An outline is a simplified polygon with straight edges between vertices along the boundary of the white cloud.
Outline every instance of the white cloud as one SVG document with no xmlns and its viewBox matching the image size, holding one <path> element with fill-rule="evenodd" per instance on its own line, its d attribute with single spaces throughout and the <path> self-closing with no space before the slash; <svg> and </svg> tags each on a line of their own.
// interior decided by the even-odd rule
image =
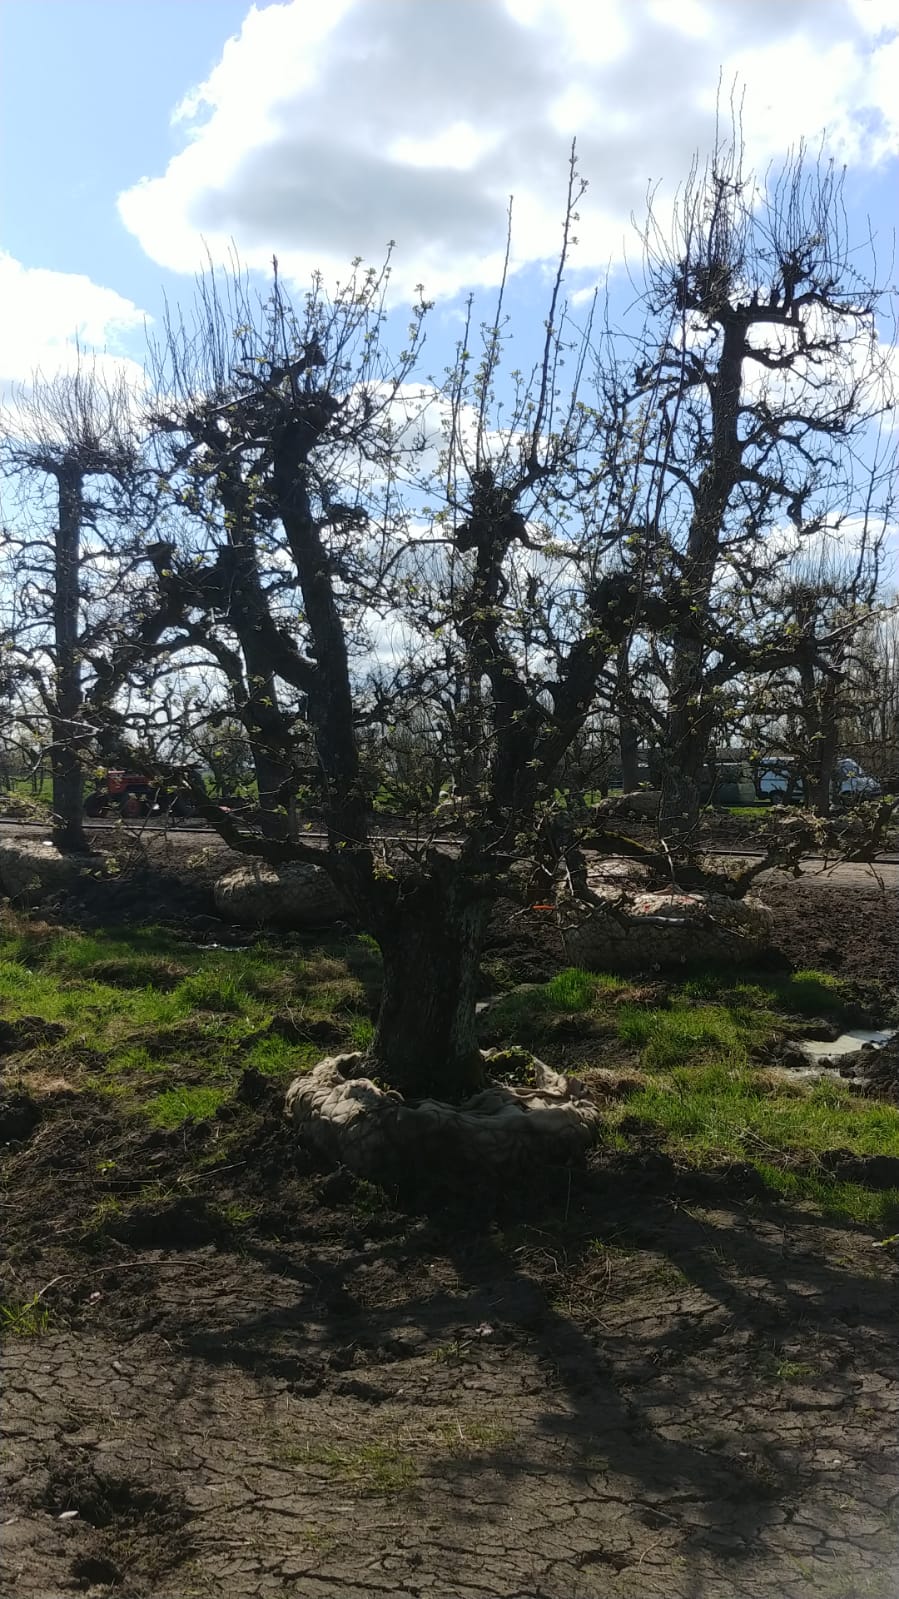
<svg viewBox="0 0 899 1599">
<path fill-rule="evenodd" d="M 0 386 L 28 384 L 37 373 L 47 380 L 62 372 L 72 373 L 86 354 L 101 373 L 125 375 L 131 387 L 140 382 L 142 368 L 124 352 L 128 335 L 142 329 L 146 314 L 131 301 L 83 275 L 26 267 L 6 252 L 0 251 Z"/>
<path fill-rule="evenodd" d="M 588 269 L 620 257 L 632 210 L 641 211 L 648 180 L 682 180 L 694 150 L 711 146 L 718 91 L 738 78 L 746 93 L 742 116 L 752 160 L 763 165 L 803 134 L 814 138 L 827 118 L 830 146 L 842 160 L 872 164 L 899 153 L 899 4 L 892 0 L 604 0 L 601 5 L 569 0 L 333 0 L 325 7 L 294 0 L 252 9 L 209 78 L 188 95 L 174 115 L 188 138 L 163 175 L 145 178 L 119 197 L 121 216 L 152 259 L 179 272 L 192 272 L 202 263 L 204 239 L 215 256 L 223 256 L 232 238 L 247 264 L 266 267 L 275 250 L 284 270 L 303 283 L 320 266 L 329 282 L 345 275 L 349 259 L 380 260 L 389 237 L 397 239 L 395 290 L 406 294 L 419 279 L 436 294 L 495 282 L 500 269 L 508 194 L 516 195 L 515 264 L 552 258 L 557 246 L 568 145 L 577 134 L 582 168 L 592 182 L 579 229 L 579 263 Z"/>
</svg>

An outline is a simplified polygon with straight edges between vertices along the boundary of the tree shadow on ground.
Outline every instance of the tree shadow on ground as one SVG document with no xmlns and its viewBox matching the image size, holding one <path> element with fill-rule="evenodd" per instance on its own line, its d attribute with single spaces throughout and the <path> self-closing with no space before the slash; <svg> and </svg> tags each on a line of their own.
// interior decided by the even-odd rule
<svg viewBox="0 0 899 1599">
<path fill-rule="evenodd" d="M 801 1208 L 734 1194 L 714 1176 L 677 1179 L 634 1157 L 580 1172 L 550 1172 L 540 1184 L 410 1213 L 348 1178 L 337 1178 L 341 1200 L 323 1204 L 319 1245 L 291 1241 L 288 1227 L 277 1242 L 246 1236 L 240 1248 L 265 1273 L 293 1286 L 290 1302 L 208 1326 L 201 1312 L 182 1332 L 184 1350 L 212 1366 L 232 1362 L 315 1395 L 321 1391 L 396 1410 L 398 1382 L 384 1379 L 401 1362 L 428 1359 L 440 1366 L 423 1404 L 458 1403 L 460 1393 L 514 1419 L 511 1433 L 487 1434 L 475 1470 L 490 1475 L 492 1499 L 515 1496 L 517 1483 L 538 1480 L 617 1509 L 667 1551 L 676 1543 L 681 1560 L 697 1550 L 736 1569 L 753 1556 L 769 1531 L 802 1514 L 824 1470 L 813 1454 L 818 1419 L 851 1409 L 868 1359 L 891 1360 L 894 1307 L 867 1230 L 849 1223 L 823 1224 Z M 421 1471 L 449 1482 L 474 1470 L 462 1429 L 456 1455 L 419 1443 Z M 854 1471 L 876 1470 L 882 1439 L 856 1450 Z M 527 1396 L 527 1433 L 515 1428 L 516 1390 Z M 628 1542 L 616 1554 L 614 1537 L 605 1547 L 609 1566 L 629 1564 Z M 698 1570 L 685 1593 L 705 1592 Z M 596 1550 L 570 1556 L 589 1567 Z M 416 1389 L 404 1380 L 408 1404 Z"/>
<path fill-rule="evenodd" d="M 113 1340 L 115 1357 L 133 1347 L 167 1397 L 153 1422 L 134 1392 L 135 1440 L 212 1436 L 210 1464 L 226 1456 L 243 1481 L 289 1461 L 290 1491 L 313 1498 L 319 1515 L 364 1493 L 420 1525 L 419 1559 L 438 1559 L 444 1533 L 455 1549 L 452 1585 L 473 1593 L 457 1575 L 505 1527 L 503 1551 L 483 1554 L 491 1592 L 560 1596 L 698 1596 L 795 1594 L 782 1575 L 808 1559 L 794 1586 L 800 1599 L 878 1595 L 876 1571 L 894 1562 L 895 1416 L 899 1399 L 891 1261 L 864 1226 L 823 1220 L 798 1205 L 769 1203 L 750 1169 L 684 1173 L 656 1149 L 596 1156 L 586 1167 L 454 1196 L 393 1195 L 298 1153 L 274 1084 L 266 1101 L 233 1107 L 224 1119 L 163 1134 L 142 1129 L 104 1102 L 62 1100 L 8 1164 L 11 1242 L 53 1288 L 44 1301 L 69 1325 L 60 1357 L 77 1377 L 96 1341 Z M 127 1203 L 93 1229 L 84 1220 L 110 1182 L 127 1191 Z M 378 1514 L 358 1510 L 358 1522 L 377 1541 Z M 227 1419 L 240 1392 L 253 1414 Z M 527 1568 L 504 1567 L 509 1549 Z"/>
</svg>

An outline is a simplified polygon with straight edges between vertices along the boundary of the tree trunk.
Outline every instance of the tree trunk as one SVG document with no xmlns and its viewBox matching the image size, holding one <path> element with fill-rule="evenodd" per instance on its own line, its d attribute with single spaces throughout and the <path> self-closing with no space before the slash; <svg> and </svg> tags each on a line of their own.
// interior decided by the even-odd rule
<svg viewBox="0 0 899 1599">
<path fill-rule="evenodd" d="M 259 798 L 260 824 L 263 837 L 286 839 L 289 835 L 289 804 L 280 792 L 283 786 L 288 785 L 291 777 L 291 767 L 275 755 L 261 743 L 258 735 L 250 735 L 251 750 Z"/>
<path fill-rule="evenodd" d="M 630 717 L 631 687 L 629 648 L 625 642 L 617 653 L 617 682 L 619 733 L 619 744 L 623 793 L 631 793 L 637 789 L 639 782 L 639 730 Z"/>
<path fill-rule="evenodd" d="M 54 606 L 55 692 L 50 712 L 52 792 L 54 819 L 52 837 L 59 850 L 86 852 L 89 848 L 84 828 L 83 805 L 83 779 L 78 744 L 82 706 L 82 687 L 78 648 L 80 549 L 83 478 L 78 466 L 66 464 L 57 473 L 58 499 L 58 524 L 55 541 Z"/>
<path fill-rule="evenodd" d="M 839 743 L 839 731 L 837 713 L 837 679 L 828 677 L 821 690 L 821 699 L 816 757 L 816 770 L 810 796 L 815 813 L 823 817 L 828 816 L 831 810 L 834 773 Z"/>
<path fill-rule="evenodd" d="M 639 786 L 639 737 L 637 727 L 622 716 L 619 726 L 619 737 L 622 783 L 623 793 L 633 793 Z"/>
<path fill-rule="evenodd" d="M 681 640 L 679 644 L 673 672 L 661 778 L 661 794 L 658 821 L 658 834 L 675 853 L 685 853 L 695 846 L 701 803 L 701 790 L 703 767 L 707 756 L 712 724 L 712 717 L 701 708 L 704 668 L 702 647 L 696 640 Z"/>
<path fill-rule="evenodd" d="M 688 625 L 681 624 L 673 639 L 673 655 L 658 828 L 660 836 L 675 853 L 686 853 L 694 846 L 699 817 L 702 775 L 714 720 L 710 695 L 705 695 L 706 669 L 703 634 L 720 555 L 721 538 L 729 497 L 739 477 L 743 447 L 738 433 L 743 364 L 747 351 L 744 320 L 739 309 L 722 317 L 723 343 L 716 378 L 709 390 L 712 423 L 710 459 L 697 482 L 681 580 L 682 593 L 689 597 L 691 617 Z"/>
<path fill-rule="evenodd" d="M 477 1046 L 475 1007 L 477 978 L 486 913 L 484 902 L 461 899 L 458 887 L 429 881 L 405 894 L 378 935 L 383 957 L 383 989 L 372 1054 L 375 1072 L 408 1098 L 431 1097 L 455 1103 L 480 1087 L 483 1073 Z"/>
</svg>

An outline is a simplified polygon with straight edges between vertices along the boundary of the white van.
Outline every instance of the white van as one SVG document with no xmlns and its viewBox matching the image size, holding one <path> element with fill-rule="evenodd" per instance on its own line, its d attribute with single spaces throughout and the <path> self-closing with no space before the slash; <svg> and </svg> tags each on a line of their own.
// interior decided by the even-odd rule
<svg viewBox="0 0 899 1599">
<path fill-rule="evenodd" d="M 756 784 L 757 792 L 760 798 L 767 799 L 772 803 L 801 805 L 804 801 L 803 784 L 798 764 L 793 757 L 765 757 L 758 762 Z M 832 783 L 832 792 L 835 803 L 850 804 L 857 800 L 877 798 L 882 791 L 878 781 L 864 773 L 858 763 L 850 758 L 841 758 L 835 764 Z"/>
</svg>

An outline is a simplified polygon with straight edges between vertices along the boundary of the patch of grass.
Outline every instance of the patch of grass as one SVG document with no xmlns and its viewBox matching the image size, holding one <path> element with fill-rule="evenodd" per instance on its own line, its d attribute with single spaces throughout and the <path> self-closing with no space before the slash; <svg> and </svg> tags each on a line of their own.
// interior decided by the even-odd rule
<svg viewBox="0 0 899 1599">
<path fill-rule="evenodd" d="M 850 1019 L 855 1010 L 846 984 L 832 975 L 812 970 L 803 970 L 791 974 L 751 973 L 738 976 L 725 968 L 692 975 L 682 984 L 680 992 L 685 1000 L 714 1001 L 730 1007 L 762 1007 L 792 1016 L 814 1016 Z"/>
<path fill-rule="evenodd" d="M 570 1012 L 580 1012 L 588 1010 L 593 1003 L 598 987 L 597 979 L 594 975 L 577 968 L 567 968 L 543 986 L 541 1000 L 542 1005 L 549 1009 Z"/>
<path fill-rule="evenodd" d="M 439 1364 L 455 1364 L 465 1361 L 469 1355 L 470 1343 L 457 1339 L 448 1343 L 435 1346 L 430 1352 L 430 1359 Z"/>
<path fill-rule="evenodd" d="M 779 1381 L 791 1383 L 802 1383 L 820 1375 L 818 1368 L 808 1363 L 784 1359 L 775 1364 L 774 1375 Z"/>
<path fill-rule="evenodd" d="M 218 1218 L 228 1226 L 236 1228 L 243 1226 L 252 1221 L 256 1213 L 255 1207 L 251 1205 L 244 1205 L 237 1201 L 231 1201 L 213 1207 Z"/>
<path fill-rule="evenodd" d="M 309 1444 L 301 1451 L 290 1451 L 287 1458 L 323 1467 L 328 1477 L 360 1496 L 385 1497 L 391 1498 L 408 1492 L 415 1487 L 420 1472 L 411 1456 L 396 1444 L 377 1442 L 351 1449 Z"/>
<path fill-rule="evenodd" d="M 836 977 L 813 970 L 804 970 L 795 973 L 771 986 L 781 1005 L 792 1012 L 801 1015 L 839 1017 L 847 1014 L 852 1010 L 848 998 L 846 984 Z"/>
<path fill-rule="evenodd" d="M 96 1233 L 102 1233 L 109 1222 L 121 1217 L 125 1212 L 125 1208 L 121 1200 L 113 1195 L 104 1195 L 91 1210 L 84 1223 L 82 1235 L 85 1239 Z"/>
<path fill-rule="evenodd" d="M 779 1198 L 812 1204 L 824 1214 L 853 1221 L 861 1225 L 894 1226 L 899 1220 L 899 1188 L 871 1190 L 862 1184 L 839 1181 L 828 1176 L 795 1171 L 756 1159 L 753 1164 L 772 1195 Z"/>
<path fill-rule="evenodd" d="M 312 1043 L 296 1044 L 276 1034 L 266 1034 L 252 1042 L 242 1055 L 243 1064 L 270 1076 L 297 1075 L 310 1070 L 322 1056 L 322 1047 Z"/>
<path fill-rule="evenodd" d="M 106 1070 L 114 1076 L 138 1076 L 158 1069 L 162 1063 L 153 1057 L 145 1046 L 133 1045 L 111 1053 Z"/>
<path fill-rule="evenodd" d="M 312 951 L 281 940 L 257 941 L 250 948 L 203 949 L 174 933 L 151 927 L 112 934 L 62 930 L 18 913 L 0 913 L 0 1006 L 11 1023 L 28 1019 L 19 1052 L 39 1051 L 41 1072 L 120 1100 L 130 1112 L 146 1114 L 154 1124 L 174 1128 L 190 1117 L 207 1118 L 228 1094 L 246 1066 L 279 1078 L 308 1070 L 327 1052 L 320 1041 L 302 1038 L 302 1023 L 330 1023 L 335 1035 L 332 1047 L 367 1050 L 373 1034 L 371 1009 L 380 960 L 362 941 L 349 939 L 343 960 L 339 944 Z M 295 1043 L 267 1030 L 274 1013 L 296 1018 L 301 1040 Z M 36 1019 L 58 1025 L 58 1035 L 41 1036 Z"/>
<path fill-rule="evenodd" d="M 611 1115 L 619 1119 L 632 1115 L 658 1128 L 669 1150 L 685 1163 L 713 1166 L 727 1160 L 752 1163 L 771 1192 L 784 1197 L 811 1201 L 826 1212 L 888 1226 L 897 1215 L 898 1190 L 870 1190 L 862 1183 L 837 1181 L 825 1171 L 809 1170 L 809 1162 L 830 1149 L 843 1149 L 860 1156 L 899 1155 L 899 1114 L 892 1105 L 860 1098 L 843 1082 L 823 1080 L 798 1096 L 788 1084 L 785 1091 L 763 1073 L 719 1063 L 696 1067 L 678 1067 L 653 1079 Z"/>
<path fill-rule="evenodd" d="M 708 1154 L 740 1159 L 759 1151 L 753 1145 L 792 1155 L 843 1148 L 860 1155 L 899 1154 L 899 1114 L 892 1105 L 858 1098 L 843 1082 L 822 1080 L 801 1097 L 782 1095 L 750 1071 L 730 1069 L 719 1064 L 701 1068 L 676 1068 L 667 1080 L 651 1081 L 627 1102 L 627 1113 L 650 1120 L 667 1132 L 671 1142 L 690 1155 Z"/>
<path fill-rule="evenodd" d="M 645 1070 L 668 1071 L 687 1062 L 719 1061 L 732 1069 L 747 1064 L 750 1049 L 766 1042 L 777 1022 L 770 1013 L 754 1011 L 748 1007 L 730 1008 L 723 1006 L 693 1004 L 681 1001 L 664 1011 L 623 1004 L 617 1014 L 617 1035 L 622 1040 L 641 1048 L 640 1064 Z"/>
<path fill-rule="evenodd" d="M 348 1024 L 349 1039 L 354 1049 L 361 1052 L 368 1050 L 373 1040 L 375 1031 L 374 1025 L 369 1017 L 357 1017 L 350 1020 Z"/>
<path fill-rule="evenodd" d="M 491 1008 L 489 1014 L 491 1031 L 505 1031 L 511 1039 L 517 1040 L 536 1031 L 556 1014 L 584 1014 L 601 1009 L 604 1001 L 626 987 L 626 979 L 609 974 L 593 973 L 577 968 L 567 968 L 544 984 L 527 985 L 504 995 Z"/>
<path fill-rule="evenodd" d="M 438 1437 L 451 1453 L 470 1455 L 485 1452 L 507 1450 L 514 1444 L 517 1436 L 514 1429 L 507 1425 L 464 1418 L 439 1424 L 435 1428 Z"/>
<path fill-rule="evenodd" d="M 29 1337 L 39 1336 L 50 1329 L 52 1319 L 49 1310 L 41 1304 L 39 1296 L 35 1294 L 32 1299 L 21 1304 L 0 1303 L 0 1330 L 8 1336 Z"/>
<path fill-rule="evenodd" d="M 251 1002 L 251 997 L 243 983 L 233 973 L 212 969 L 198 972 L 179 983 L 173 996 L 182 1015 L 195 1009 L 216 1012 L 244 1013 Z"/>
<path fill-rule="evenodd" d="M 142 1108 L 153 1125 L 169 1129 L 177 1127 L 189 1119 L 200 1121 L 211 1117 L 228 1096 L 227 1090 L 208 1087 L 177 1087 L 165 1091 L 148 1100 Z"/>
</svg>

